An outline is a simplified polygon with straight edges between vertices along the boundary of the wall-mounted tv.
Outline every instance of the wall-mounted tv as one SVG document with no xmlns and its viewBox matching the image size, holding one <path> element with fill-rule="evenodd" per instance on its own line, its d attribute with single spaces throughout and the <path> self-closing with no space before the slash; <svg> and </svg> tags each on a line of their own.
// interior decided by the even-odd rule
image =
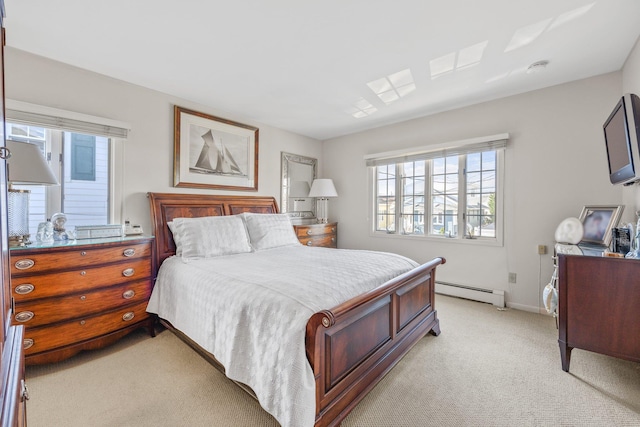
<svg viewBox="0 0 640 427">
<path fill-rule="evenodd" d="M 619 101 L 603 125 L 607 154 L 610 178 L 611 184 L 619 184 L 630 185 L 640 180 L 640 98 L 634 94 L 625 94 Z"/>
</svg>

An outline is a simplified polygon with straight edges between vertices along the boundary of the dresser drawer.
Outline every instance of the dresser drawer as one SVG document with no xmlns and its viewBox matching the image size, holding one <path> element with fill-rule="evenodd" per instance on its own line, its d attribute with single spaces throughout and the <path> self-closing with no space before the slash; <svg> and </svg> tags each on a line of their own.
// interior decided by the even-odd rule
<svg viewBox="0 0 640 427">
<path fill-rule="evenodd" d="M 122 263 L 74 271 L 37 275 L 26 277 L 12 277 L 12 295 L 16 302 L 20 302 L 35 299 L 88 291 L 102 287 L 148 278 L 151 276 L 151 263 L 149 259 L 140 259 Z"/>
<path fill-rule="evenodd" d="M 103 248 L 92 247 L 84 248 L 75 248 L 71 250 L 52 250 L 47 252 L 31 253 L 27 250 L 11 252 L 11 275 L 15 276 L 27 274 L 31 275 L 42 272 L 53 271 L 60 271 L 70 269 L 78 269 L 88 265 L 102 264 L 141 258 L 151 256 L 151 243 L 133 243 L 129 245 L 121 245 Z"/>
<path fill-rule="evenodd" d="M 46 324 L 50 324 L 90 315 L 143 301 L 148 301 L 152 285 L 150 279 L 110 288 L 104 288 L 98 291 L 77 294 L 56 298 L 49 298 L 40 300 L 17 303 L 13 320 L 14 325 L 22 324 L 29 328 Z"/>
<path fill-rule="evenodd" d="M 299 239 L 302 244 L 307 246 L 320 247 L 325 247 L 336 248 L 337 246 L 336 237 L 331 235 L 320 235 L 322 236 L 308 237 L 300 237 Z"/>
<path fill-rule="evenodd" d="M 302 238 L 310 236 L 315 236 L 327 234 L 337 234 L 337 224 L 312 224 L 314 225 L 295 226 L 296 233 L 299 238 Z"/>
<path fill-rule="evenodd" d="M 104 314 L 59 324 L 26 330 L 24 341 L 25 352 L 27 356 L 45 351 L 62 347 L 67 345 L 74 344 L 116 331 L 149 318 L 146 308 L 146 301 L 130 307 L 124 308 Z"/>
</svg>

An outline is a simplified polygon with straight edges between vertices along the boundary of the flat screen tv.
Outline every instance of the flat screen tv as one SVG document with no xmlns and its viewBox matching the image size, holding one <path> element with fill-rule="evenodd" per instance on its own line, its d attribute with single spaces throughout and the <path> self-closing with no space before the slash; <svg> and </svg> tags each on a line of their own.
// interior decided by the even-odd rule
<svg viewBox="0 0 640 427">
<path fill-rule="evenodd" d="M 611 184 L 618 184 L 631 185 L 640 179 L 640 98 L 634 94 L 625 94 L 619 101 L 603 125 L 607 154 L 610 178 Z"/>
</svg>

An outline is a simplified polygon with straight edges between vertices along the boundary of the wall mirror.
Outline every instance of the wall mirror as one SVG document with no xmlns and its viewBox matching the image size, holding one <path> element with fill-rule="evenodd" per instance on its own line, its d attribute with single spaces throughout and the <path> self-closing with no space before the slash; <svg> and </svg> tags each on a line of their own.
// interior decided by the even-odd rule
<svg viewBox="0 0 640 427">
<path fill-rule="evenodd" d="M 287 212 L 292 218 L 305 219 L 312 219 L 316 217 L 316 212 L 315 199 L 308 196 L 311 185 L 316 176 L 317 170 L 317 159 L 289 153 L 283 152 L 281 154 L 281 212 Z"/>
</svg>

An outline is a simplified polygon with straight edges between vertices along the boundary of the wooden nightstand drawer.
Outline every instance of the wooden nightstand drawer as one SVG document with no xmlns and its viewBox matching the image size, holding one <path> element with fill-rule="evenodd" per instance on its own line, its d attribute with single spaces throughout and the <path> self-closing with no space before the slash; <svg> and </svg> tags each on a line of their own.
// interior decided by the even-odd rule
<svg viewBox="0 0 640 427">
<path fill-rule="evenodd" d="M 331 235 L 320 235 L 322 236 L 308 237 L 304 237 L 298 238 L 302 244 L 307 246 L 324 247 L 336 248 L 337 246 L 336 237 Z"/>
<path fill-rule="evenodd" d="M 128 326 L 148 319 L 150 315 L 146 311 L 147 301 L 134 306 L 91 317 L 83 318 L 55 325 L 29 329 L 25 333 L 24 341 L 25 355 L 29 355 L 78 343 L 124 328 Z"/>
<path fill-rule="evenodd" d="M 29 301 L 16 304 L 13 324 L 23 324 L 28 327 L 34 327 L 46 324 L 50 324 L 103 312 L 120 306 L 132 304 L 143 301 L 147 301 L 150 295 L 152 284 L 151 280 L 147 280 L 104 289 L 98 291 L 78 294 L 57 298 L 50 298 L 33 301 Z"/>
<path fill-rule="evenodd" d="M 327 234 L 337 234 L 337 223 L 332 223 L 330 224 L 318 224 L 298 226 L 294 226 L 297 236 L 300 238 L 311 236 L 317 236 Z"/>
<path fill-rule="evenodd" d="M 303 244 L 309 246 L 336 248 L 337 246 L 337 223 L 330 223 L 326 224 L 319 224 L 297 225 L 293 226 L 299 241 Z"/>
<path fill-rule="evenodd" d="M 88 268 L 80 270 L 12 278 L 12 297 L 18 302 L 79 292 L 84 292 L 103 287 L 151 277 L 151 259 L 139 259 L 127 262 L 92 268 Z"/>
<path fill-rule="evenodd" d="M 102 248 L 84 248 L 80 247 L 69 250 L 62 250 L 47 252 L 34 252 L 29 249 L 11 252 L 11 275 L 34 274 L 49 271 L 54 271 L 58 272 L 62 270 L 83 268 L 84 266 L 116 262 L 151 256 L 151 243 L 133 243 L 129 245 Z"/>
</svg>

